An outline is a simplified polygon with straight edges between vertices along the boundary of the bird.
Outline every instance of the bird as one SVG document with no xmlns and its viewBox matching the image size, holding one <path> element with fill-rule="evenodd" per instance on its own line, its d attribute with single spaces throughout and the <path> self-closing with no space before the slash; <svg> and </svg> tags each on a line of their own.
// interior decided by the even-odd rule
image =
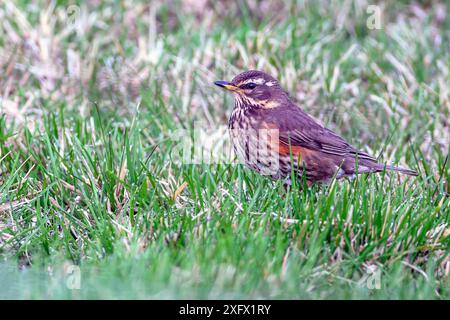
<svg viewBox="0 0 450 320">
<path fill-rule="evenodd" d="M 412 176 L 419 175 L 416 171 L 405 168 L 380 163 L 371 155 L 352 146 L 339 135 L 322 125 L 293 102 L 286 91 L 281 87 L 279 81 L 266 73 L 256 70 L 248 70 L 234 77 L 231 82 L 220 80 L 214 82 L 214 84 L 234 94 L 234 107 L 228 121 L 228 129 L 233 147 L 239 161 L 257 172 L 274 180 L 282 179 L 285 186 L 292 185 L 292 177 L 298 181 L 306 180 L 307 185 L 329 183 L 333 178 L 338 179 L 355 176 L 362 173 L 373 173 L 387 171 L 395 171 Z"/>
</svg>

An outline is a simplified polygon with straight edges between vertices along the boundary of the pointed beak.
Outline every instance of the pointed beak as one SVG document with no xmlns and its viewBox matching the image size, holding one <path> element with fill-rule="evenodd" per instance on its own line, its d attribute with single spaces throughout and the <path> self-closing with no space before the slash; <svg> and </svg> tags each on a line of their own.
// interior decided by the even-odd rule
<svg viewBox="0 0 450 320">
<path fill-rule="evenodd" d="M 214 84 L 218 86 L 228 90 L 231 91 L 235 91 L 239 88 L 229 82 L 221 80 L 217 81 L 215 81 Z"/>
</svg>

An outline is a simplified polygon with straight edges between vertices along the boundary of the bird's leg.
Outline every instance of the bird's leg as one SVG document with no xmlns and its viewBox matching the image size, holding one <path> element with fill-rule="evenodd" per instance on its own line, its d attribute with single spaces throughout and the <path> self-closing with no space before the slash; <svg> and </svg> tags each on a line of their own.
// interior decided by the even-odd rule
<svg viewBox="0 0 450 320">
<path fill-rule="evenodd" d="M 284 183 L 283 186 L 286 193 L 290 192 L 291 188 L 292 190 L 292 185 L 290 181 L 288 181 Z M 302 180 L 297 183 L 298 189 L 300 191 L 302 191 L 305 186 Z M 312 181 L 306 180 L 306 187 L 309 188 L 313 185 L 313 183 Z"/>
</svg>

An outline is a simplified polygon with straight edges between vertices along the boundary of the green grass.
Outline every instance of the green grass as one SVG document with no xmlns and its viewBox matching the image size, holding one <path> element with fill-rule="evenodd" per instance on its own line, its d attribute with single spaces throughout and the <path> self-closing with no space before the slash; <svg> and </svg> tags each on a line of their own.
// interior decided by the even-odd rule
<svg viewBox="0 0 450 320">
<path fill-rule="evenodd" d="M 125 1 L 79 7 L 74 16 L 66 16 L 70 4 L 59 0 L 53 7 L 36 0 L 0 3 L 0 212 L 0 298 L 299 298 L 450 299 L 450 185 L 449 143 L 450 139 L 450 16 L 447 2 L 384 3 L 383 30 L 366 29 L 366 2 L 354 0 L 325 5 L 319 1 L 281 5 L 269 2 L 207 3 L 198 9 L 191 1 L 133 3 Z M 195 127 L 223 128 L 234 104 L 231 98 L 213 86 L 214 79 L 230 79 L 241 70 L 260 68 L 274 75 L 305 110 L 358 147 L 380 157 L 380 161 L 398 163 L 420 171 L 417 179 L 391 174 L 364 175 L 352 180 L 333 181 L 330 185 L 284 191 L 283 186 L 235 164 L 179 164 L 175 161 L 173 133 L 193 134 Z M 81 289 L 68 290 L 66 269 L 69 264 L 80 266 Z M 198 143 L 216 145 L 228 141 L 226 134 L 209 134 Z M 376 274 L 379 278 L 380 288 L 369 288 Z"/>
</svg>

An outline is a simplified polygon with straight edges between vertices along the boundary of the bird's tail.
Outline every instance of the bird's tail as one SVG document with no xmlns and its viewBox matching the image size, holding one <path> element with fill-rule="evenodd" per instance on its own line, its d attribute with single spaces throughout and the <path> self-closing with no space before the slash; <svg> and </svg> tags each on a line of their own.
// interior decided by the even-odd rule
<svg viewBox="0 0 450 320">
<path fill-rule="evenodd" d="M 387 172 L 388 170 L 395 171 L 408 175 L 413 176 L 418 176 L 418 173 L 415 171 L 410 169 L 399 167 L 387 165 L 387 166 L 382 165 L 381 164 L 379 168 L 376 168 L 380 171 L 383 171 L 385 167 Z"/>
<path fill-rule="evenodd" d="M 377 172 L 390 171 L 396 171 L 401 173 L 404 174 L 412 176 L 418 176 L 418 173 L 414 170 L 409 169 L 407 168 L 399 167 L 391 165 L 387 165 L 382 163 L 377 163 L 375 159 L 361 159 L 361 160 L 358 165 L 358 172 L 361 173 Z M 354 173 L 356 172 L 351 172 Z"/>
</svg>

